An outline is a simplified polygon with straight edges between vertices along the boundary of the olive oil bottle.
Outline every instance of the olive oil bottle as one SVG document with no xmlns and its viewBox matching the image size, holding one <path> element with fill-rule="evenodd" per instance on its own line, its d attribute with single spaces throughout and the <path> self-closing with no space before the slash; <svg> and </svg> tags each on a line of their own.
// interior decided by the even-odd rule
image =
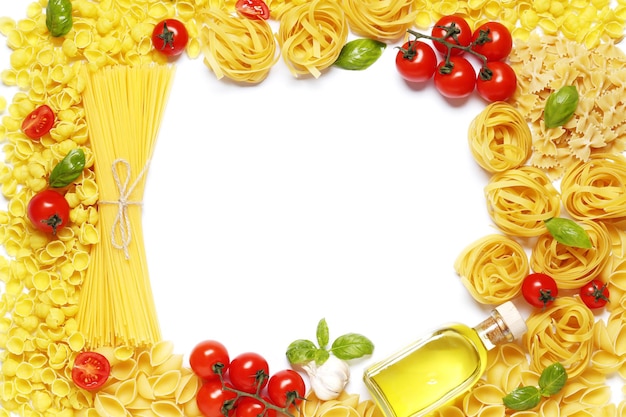
<svg viewBox="0 0 626 417">
<path fill-rule="evenodd" d="M 451 324 L 434 331 L 406 347 L 388 358 L 366 369 L 364 375 L 364 382 L 376 403 L 387 417 L 420 417 L 444 405 L 473 387 L 485 371 L 488 351 L 500 343 L 510 342 L 522 336 L 527 330 L 523 317 L 510 301 L 495 308 L 486 320 L 474 327 L 470 327 L 463 324 Z"/>
</svg>

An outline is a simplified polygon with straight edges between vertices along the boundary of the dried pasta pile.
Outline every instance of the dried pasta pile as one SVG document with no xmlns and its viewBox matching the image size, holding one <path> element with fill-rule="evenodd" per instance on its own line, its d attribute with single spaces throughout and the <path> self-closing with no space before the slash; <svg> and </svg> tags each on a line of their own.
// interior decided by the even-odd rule
<svg viewBox="0 0 626 417">
<path fill-rule="evenodd" d="M 20 87 L 10 103 L 0 97 L 0 112 L 7 111 L 0 125 L 6 162 L 0 163 L 0 191 L 10 202 L 0 214 L 0 239 L 10 258 L 0 257 L 0 278 L 4 290 L 0 295 L 0 417 L 15 413 L 21 416 L 125 415 L 197 416 L 194 396 L 199 384 L 167 341 L 140 348 L 119 345 L 101 349 L 113 364 L 111 381 L 96 395 L 75 388 L 69 375 L 75 356 L 89 344 L 77 321 L 81 291 L 86 278 L 92 249 L 104 239 L 97 226 L 101 215 L 96 205 L 100 191 L 89 144 L 88 123 L 81 98 L 87 84 L 82 67 L 92 71 L 115 65 L 139 66 L 165 63 L 165 57 L 153 50 L 150 38 L 154 24 L 171 15 L 184 22 L 190 34 L 187 57 L 203 58 L 218 78 L 224 76 L 242 83 L 261 83 L 281 54 L 296 75 L 320 76 L 332 63 L 338 42 L 345 40 L 347 32 L 396 42 L 408 26 L 429 27 L 441 14 L 462 13 L 477 26 L 481 20 L 502 17 L 519 40 L 512 57 L 521 80 L 517 108 L 533 125 L 532 163 L 557 178 L 574 165 L 565 177 L 575 184 L 585 180 L 588 170 L 576 163 L 591 159 L 594 153 L 617 153 L 623 150 L 623 54 L 608 41 L 592 51 L 558 38 L 535 38 L 530 34 L 536 27 L 594 47 L 603 35 L 616 39 L 623 35 L 625 17 L 622 1 L 613 7 L 606 2 L 528 1 L 514 2 L 497 0 L 389 2 L 271 0 L 267 1 L 278 24 L 285 14 L 293 22 L 305 22 L 298 11 L 311 12 L 325 29 L 320 33 L 309 32 L 305 24 L 277 40 L 263 23 L 254 24 L 232 16 L 234 0 L 182 0 L 159 2 L 148 0 L 72 0 L 74 28 L 56 43 L 50 42 L 45 27 L 44 0 L 29 4 L 24 20 L 0 19 L 0 30 L 12 52 L 9 67 L 0 73 L 3 84 Z M 504 415 L 501 397 L 519 384 L 536 384 L 539 364 L 563 358 L 577 375 L 571 389 L 544 402 L 540 411 L 521 415 L 571 415 L 578 413 L 612 416 L 626 411 L 626 406 L 607 404 L 606 376 L 617 371 L 625 377 L 626 304 L 613 301 L 607 323 L 586 317 L 574 300 L 568 300 L 530 319 L 531 331 L 523 345 L 506 345 L 493 351 L 485 379 L 457 403 L 437 412 L 443 416 Z M 548 239 L 533 255 L 532 263 L 560 261 L 559 270 L 580 272 L 583 267 L 611 281 L 615 300 L 626 299 L 626 236 L 618 207 L 606 208 L 603 195 L 623 196 L 623 182 L 614 181 L 607 191 L 606 183 L 592 184 L 591 193 L 599 203 L 594 208 L 581 204 L 575 193 L 568 193 L 566 209 L 596 225 L 598 209 L 612 211 L 617 217 L 594 229 L 595 237 L 609 243 L 611 258 L 604 253 L 568 252 Z M 71 149 L 84 146 L 87 156 L 86 170 L 64 194 L 71 206 L 70 223 L 52 239 L 31 228 L 24 211 L 31 196 L 45 188 L 48 171 Z M 513 238 L 488 237 L 467 252 L 473 256 L 467 264 L 467 285 L 478 299 L 491 304 L 515 296 L 518 284 L 503 279 L 486 286 L 480 271 L 498 271 L 509 278 L 531 267 Z M 583 100 L 578 124 L 545 139 L 538 134 L 540 101 L 525 101 L 525 97 L 543 96 L 560 84 L 574 81 L 608 93 Z M 528 136 L 510 140 L 520 126 L 501 120 L 486 147 L 493 154 L 483 155 L 483 161 L 505 161 L 506 170 L 516 168 L 528 153 Z M 308 401 L 301 417 L 378 417 L 377 408 L 355 396 L 345 395 L 335 402 Z M 59 119 L 49 135 L 34 143 L 20 132 L 22 118 L 43 102 L 53 107 Z M 535 337 L 550 338 L 552 333 L 541 325 L 547 316 L 578 323 L 575 329 L 564 326 L 561 334 L 581 345 L 553 349 L 533 342 Z M 569 64 L 561 66 L 558 55 L 570 56 Z M 246 51 L 247 61 L 228 51 Z M 289 57 L 304 54 L 310 59 L 299 62 Z M 521 144 L 519 156 L 506 151 Z M 313 3 L 323 10 L 316 15 L 310 8 Z M 565 273 L 561 282 L 576 280 Z M 578 17 L 574 21 L 565 17 L 566 12 Z M 525 355 L 532 352 L 532 363 Z M 575 64 L 583 56 L 583 64 Z"/>
</svg>

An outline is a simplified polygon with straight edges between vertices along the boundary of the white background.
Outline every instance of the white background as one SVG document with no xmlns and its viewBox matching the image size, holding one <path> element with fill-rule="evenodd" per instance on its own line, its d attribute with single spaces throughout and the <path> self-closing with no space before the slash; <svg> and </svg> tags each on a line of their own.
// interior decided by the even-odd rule
<svg viewBox="0 0 626 417">
<path fill-rule="evenodd" d="M 243 86 L 217 79 L 200 60 L 176 60 L 177 73 L 149 172 L 144 201 L 144 234 L 151 278 L 164 339 L 175 341 L 176 352 L 187 354 L 198 341 L 215 338 L 226 345 L 232 356 L 252 350 L 268 358 L 270 373 L 288 367 L 284 352 L 291 341 L 304 337 L 315 341 L 315 327 L 322 317 L 329 323 L 331 340 L 350 331 L 370 337 L 376 347 L 373 357 L 351 362 L 353 375 L 347 390 L 368 397 L 361 379 L 363 367 L 385 357 L 431 329 L 452 320 L 474 325 L 482 320 L 492 306 L 478 305 L 464 288 L 452 267 L 462 248 L 484 235 L 496 232 L 486 212 L 483 189 L 489 177 L 474 161 L 467 146 L 467 128 L 486 103 L 476 96 L 460 101 L 449 101 L 437 94 L 431 82 L 418 87 L 405 84 L 395 70 L 396 43 L 388 46 L 379 61 L 365 71 L 355 72 L 331 68 L 319 78 L 295 79 L 280 58 L 267 80 L 256 86 Z M 1 1 L 1 16 L 23 17 L 30 0 Z M 8 68 L 9 50 L 1 42 L 0 69 Z M 7 99 L 15 91 L 4 88 L 0 91 Z"/>
</svg>

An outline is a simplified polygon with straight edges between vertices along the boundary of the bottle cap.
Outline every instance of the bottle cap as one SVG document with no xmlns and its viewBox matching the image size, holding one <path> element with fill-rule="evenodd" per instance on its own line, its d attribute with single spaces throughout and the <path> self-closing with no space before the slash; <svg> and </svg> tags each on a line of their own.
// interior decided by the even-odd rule
<svg viewBox="0 0 626 417">
<path fill-rule="evenodd" d="M 520 338 L 527 330 L 527 326 L 524 319 L 517 309 L 513 303 L 509 301 L 502 304 L 495 308 L 495 309 L 499 314 L 502 320 L 509 330 L 514 339 Z"/>
</svg>

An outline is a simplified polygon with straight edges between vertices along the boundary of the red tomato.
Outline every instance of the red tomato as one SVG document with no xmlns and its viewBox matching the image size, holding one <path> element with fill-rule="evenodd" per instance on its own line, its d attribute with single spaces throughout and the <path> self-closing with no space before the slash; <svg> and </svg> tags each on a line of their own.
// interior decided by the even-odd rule
<svg viewBox="0 0 626 417">
<path fill-rule="evenodd" d="M 472 31 L 467 21 L 460 16 L 452 15 L 444 16 L 437 21 L 431 32 L 432 37 L 442 39 L 452 44 L 465 47 L 469 47 L 472 41 Z M 433 39 L 433 46 L 441 53 L 445 55 L 448 53 L 448 47 L 443 43 Z M 460 55 L 466 52 L 461 49 L 452 47 L 450 50 L 450 55 Z"/>
<path fill-rule="evenodd" d="M 407 41 L 399 50 L 396 56 L 396 67 L 401 76 L 407 81 L 412 82 L 422 82 L 426 81 L 432 77 L 437 66 L 437 57 L 433 49 L 426 43 L 419 41 Z"/>
<path fill-rule="evenodd" d="M 183 23 L 175 19 L 166 19 L 156 24 L 152 34 L 152 42 L 156 50 L 168 56 L 179 56 L 185 49 L 189 39 L 188 33 Z"/>
<path fill-rule="evenodd" d="M 45 190 L 32 197 L 27 206 L 27 213 L 30 220 L 34 227 L 44 232 L 54 234 L 68 223 L 70 208 L 68 203 L 64 196 L 53 190 Z"/>
<path fill-rule="evenodd" d="M 483 68 L 480 72 L 476 82 L 476 88 L 481 97 L 490 102 L 501 101 L 505 101 L 512 97 L 516 90 L 517 86 L 517 79 L 516 74 L 512 67 L 506 63 L 501 61 L 487 62 L 487 69 Z M 491 77 L 488 79 L 484 78 Z"/>
<path fill-rule="evenodd" d="M 604 307 L 609 301 L 610 294 L 606 284 L 596 278 L 581 288 L 579 293 L 582 300 L 590 309 L 596 309 Z"/>
<path fill-rule="evenodd" d="M 449 61 L 453 68 L 447 73 L 445 60 L 440 63 L 434 76 L 434 84 L 438 91 L 444 96 L 450 98 L 460 98 L 468 96 L 474 90 L 476 82 L 476 73 L 471 63 L 466 58 L 455 56 L 451 56 Z"/>
<path fill-rule="evenodd" d="M 220 380 L 211 380 L 204 383 L 199 390 L 196 396 L 196 401 L 198 408 L 205 417 L 219 417 L 232 416 L 234 413 L 234 405 L 237 397 L 237 393 L 223 388 Z"/>
<path fill-rule="evenodd" d="M 237 0 L 235 7 L 238 13 L 245 17 L 252 19 L 260 19 L 267 20 L 270 16 L 270 11 L 266 3 L 262 0 Z"/>
<path fill-rule="evenodd" d="M 229 369 L 229 378 L 235 388 L 245 392 L 252 393 L 259 392 L 267 384 L 269 376 L 269 367 L 267 362 L 261 355 L 251 352 L 247 352 L 239 355 L 231 361 Z"/>
<path fill-rule="evenodd" d="M 71 373 L 73 382 L 80 388 L 87 390 L 95 390 L 100 388 L 106 383 L 110 374 L 111 368 L 110 364 L 106 357 L 99 353 L 90 351 L 88 352 L 82 352 L 78 354 L 74 362 Z"/>
<path fill-rule="evenodd" d="M 41 105 L 28 114 L 24 120 L 23 120 L 21 128 L 25 135 L 31 139 L 37 140 L 49 132 L 53 126 L 55 121 L 55 114 L 49 106 L 45 105 Z"/>
<path fill-rule="evenodd" d="M 535 307 L 542 308 L 546 307 L 552 303 L 558 295 L 558 288 L 554 279 L 548 275 L 541 273 L 532 273 L 524 278 L 521 289 L 524 299 L 531 305 Z"/>
<path fill-rule="evenodd" d="M 486 57 L 487 61 L 499 61 L 508 57 L 512 49 L 512 37 L 510 31 L 502 23 L 491 21 L 479 26 L 474 32 L 472 40 L 472 50 Z"/>
<path fill-rule="evenodd" d="M 237 400 L 236 405 L 234 417 L 257 417 L 261 416 L 266 417 L 276 417 L 276 410 L 270 409 L 266 409 L 266 405 L 262 402 L 255 398 L 244 396 L 246 397 L 241 397 Z M 263 398 L 265 401 L 270 402 L 270 400 L 266 398 Z"/>
<path fill-rule="evenodd" d="M 287 407 L 301 402 L 305 395 L 305 384 L 299 373 L 290 369 L 285 369 L 274 374 L 270 379 L 268 383 L 268 394 L 273 404 L 279 407 Z"/>
<path fill-rule="evenodd" d="M 223 375 L 230 364 L 229 354 L 225 346 L 220 342 L 213 340 L 205 340 L 195 346 L 190 355 L 190 366 L 197 376 L 205 380 L 219 380 L 219 374 L 215 373 L 215 369 L 220 369 Z"/>
</svg>

